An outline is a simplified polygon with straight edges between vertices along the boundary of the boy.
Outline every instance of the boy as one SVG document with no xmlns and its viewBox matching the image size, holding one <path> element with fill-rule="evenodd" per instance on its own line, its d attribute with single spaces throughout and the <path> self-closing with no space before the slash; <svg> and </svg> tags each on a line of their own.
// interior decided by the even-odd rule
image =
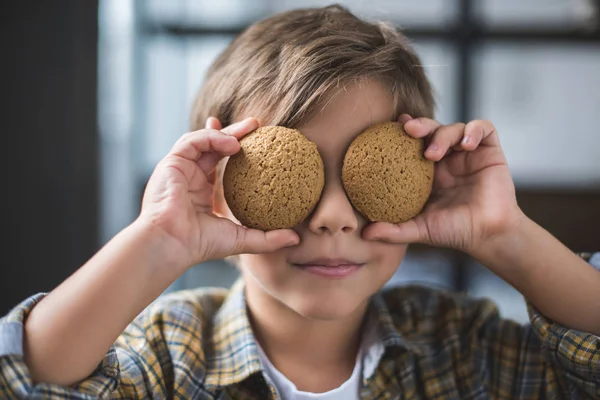
<svg viewBox="0 0 600 400">
<path fill-rule="evenodd" d="M 363 22 L 340 6 L 287 12 L 257 23 L 237 38 L 210 68 L 193 113 L 194 131 L 183 136 L 156 168 L 148 184 L 140 215 L 72 276 L 46 296 L 37 294 L 12 310 L 0 326 L 0 398 L 119 398 L 254 399 L 541 398 L 600 397 L 600 309 L 600 273 L 523 215 L 516 204 L 513 183 L 494 127 L 486 120 L 443 126 L 434 121 L 431 89 L 417 58 L 404 38 L 390 27 Z M 317 145 L 325 165 L 326 183 L 319 203 L 309 219 L 293 229 L 261 232 L 236 225 L 224 201 L 216 166 L 218 161 L 239 151 L 238 140 L 261 125 L 294 126 Z M 429 140 L 425 156 L 437 162 L 433 192 L 425 211 L 405 224 L 367 223 L 350 205 L 340 181 L 341 160 L 352 139 L 371 124 L 398 119 L 411 136 Z M 530 302 L 532 327 L 500 319 L 492 303 L 416 286 L 379 292 L 401 262 L 408 243 L 416 242 L 465 250 L 522 292 Z M 189 267 L 203 261 L 235 255 L 243 278 L 229 291 L 201 289 L 170 294 L 152 302 Z M 311 274 L 305 266 L 327 267 L 341 264 L 353 266 L 354 272 L 338 280 Z"/>
</svg>

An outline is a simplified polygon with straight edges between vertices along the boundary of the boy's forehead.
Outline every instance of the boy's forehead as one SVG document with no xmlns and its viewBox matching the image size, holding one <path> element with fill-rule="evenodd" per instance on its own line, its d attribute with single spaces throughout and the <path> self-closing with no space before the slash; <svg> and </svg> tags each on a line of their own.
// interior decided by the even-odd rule
<svg viewBox="0 0 600 400">
<path fill-rule="evenodd" d="M 351 140 L 371 125 L 378 123 L 392 120 L 396 112 L 392 96 L 379 82 L 370 81 L 361 83 L 354 83 L 345 87 L 334 93 L 311 119 L 297 127 L 308 139 L 316 143 L 320 147 L 334 144 L 331 142 L 340 142 L 347 146 Z"/>
</svg>

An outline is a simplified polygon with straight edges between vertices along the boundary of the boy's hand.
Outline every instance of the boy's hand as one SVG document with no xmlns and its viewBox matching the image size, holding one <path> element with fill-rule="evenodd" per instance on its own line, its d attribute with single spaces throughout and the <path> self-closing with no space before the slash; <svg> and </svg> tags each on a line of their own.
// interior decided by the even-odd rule
<svg viewBox="0 0 600 400">
<path fill-rule="evenodd" d="M 396 225 L 379 222 L 366 227 L 364 233 L 365 239 L 380 240 L 396 243 L 407 243 L 418 242 L 441 247 L 449 247 L 470 253 L 488 239 L 508 232 L 519 225 L 523 215 L 517 205 L 513 181 L 494 126 L 490 122 L 477 120 L 466 124 L 458 123 L 450 125 L 443 125 L 431 119 L 425 118 L 412 119 L 409 115 L 402 115 L 399 120 L 404 124 L 405 132 L 416 138 L 426 138 L 427 147 L 425 153 L 426 158 L 436 161 L 434 181 L 431 196 L 423 211 L 412 220 Z"/>
<path fill-rule="evenodd" d="M 205 129 L 183 135 L 174 145 L 168 155 L 159 162 L 148 183 L 144 196 L 140 218 L 155 228 L 169 240 L 173 240 L 173 256 L 187 267 L 206 260 L 220 258 L 241 253 L 270 252 L 286 246 L 297 244 L 299 238 L 292 230 L 281 230 L 266 232 L 242 227 L 227 219 L 216 216 L 213 212 L 213 193 L 217 163 L 224 157 L 233 155 L 240 150 L 239 139 L 259 127 L 256 119 L 250 118 L 222 129 L 219 121 L 212 117 L 207 120 Z"/>
</svg>

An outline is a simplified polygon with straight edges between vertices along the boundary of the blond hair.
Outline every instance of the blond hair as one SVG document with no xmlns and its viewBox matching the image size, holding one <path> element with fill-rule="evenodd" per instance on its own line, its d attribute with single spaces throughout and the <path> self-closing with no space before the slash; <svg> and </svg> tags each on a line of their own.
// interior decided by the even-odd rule
<svg viewBox="0 0 600 400">
<path fill-rule="evenodd" d="M 433 117 L 434 101 L 431 87 L 417 55 L 406 38 L 396 28 L 384 23 L 371 23 L 358 18 L 344 7 L 335 5 L 322 8 L 301 9 L 280 13 L 252 25 L 239 35 L 212 64 L 198 93 L 191 115 L 192 130 L 202 129 L 208 116 L 215 116 L 225 126 L 247 116 L 253 116 L 270 125 L 279 125 L 293 128 L 307 121 L 338 91 L 348 84 L 357 81 L 374 79 L 384 84 L 392 96 L 397 115 L 407 113 L 413 116 Z"/>
</svg>

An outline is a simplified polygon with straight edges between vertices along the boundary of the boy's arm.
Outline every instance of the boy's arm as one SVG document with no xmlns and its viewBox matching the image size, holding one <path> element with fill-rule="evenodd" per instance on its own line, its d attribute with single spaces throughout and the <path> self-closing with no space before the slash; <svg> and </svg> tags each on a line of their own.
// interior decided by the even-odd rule
<svg viewBox="0 0 600 400">
<path fill-rule="evenodd" d="M 561 325 L 600 336 L 600 272 L 570 250 L 545 230 L 524 215 L 522 220 L 512 231 L 491 239 L 473 253 L 477 259 L 516 288 L 544 315 Z"/>
<path fill-rule="evenodd" d="M 566 326 L 600 335 L 600 272 L 596 271 L 547 232 L 524 215 L 517 204 L 514 183 L 495 128 L 489 121 L 476 120 L 465 124 L 443 125 L 431 119 L 400 115 L 400 121 L 409 135 L 430 140 L 424 156 L 436 162 L 432 194 L 422 213 L 409 221 L 396 225 L 379 222 L 366 227 L 363 235 L 368 239 L 400 243 L 420 242 L 435 246 L 454 248 L 470 254 L 521 291 L 530 302 L 549 317 Z"/>
<path fill-rule="evenodd" d="M 550 298 L 540 298 L 535 306 L 530 299 L 528 306 L 531 324 L 521 325 L 510 320 L 501 318 L 492 302 L 485 300 L 478 301 L 483 305 L 466 313 L 465 328 L 474 335 L 471 345 L 473 351 L 480 354 L 486 361 L 487 370 L 483 373 L 490 388 L 501 397 L 512 398 L 600 398 L 600 337 L 588 333 L 590 330 L 581 330 L 589 320 L 598 320 L 598 311 L 594 315 L 591 307 L 580 314 L 576 308 L 582 305 L 572 301 L 572 309 L 562 308 L 560 303 L 570 300 L 572 292 L 559 290 L 548 294 Z M 581 318 L 574 317 L 569 325 L 550 316 L 553 305 L 577 315 L 582 314 Z M 600 275 L 600 252 L 590 259 L 590 264 L 584 263 L 587 270 L 597 269 L 596 275 Z M 532 291 L 529 287 L 520 290 L 529 292 L 524 295 L 535 296 L 544 295 L 543 286 L 537 294 L 534 282 Z M 477 319 L 483 322 L 473 330 L 473 322 Z M 540 286 L 549 284 L 555 287 L 553 282 L 546 282 L 543 277 Z M 574 268 L 574 276 L 586 276 Z M 573 262 L 572 255 L 567 249 L 568 262 Z M 548 308 L 540 313 L 541 304 Z M 520 263 L 521 259 L 516 255 L 515 263 Z M 527 235 L 533 239 L 536 235 L 532 232 Z M 558 257 L 562 256 L 552 251 L 548 251 Z M 589 298 L 597 299 L 598 293 Z M 578 323 L 582 324 L 579 329 L 575 328 Z M 559 274 L 556 279 L 565 278 Z M 503 266 L 510 268 L 513 264 Z M 471 302 L 479 302 L 470 298 Z M 585 303 L 585 293 L 582 297 Z"/>
<path fill-rule="evenodd" d="M 208 119 L 207 129 L 186 134 L 177 141 L 168 155 L 158 164 L 147 185 L 140 216 L 136 221 L 117 235 L 81 268 L 44 298 L 18 323 L 24 324 L 23 346 L 25 359 L 31 375 L 23 377 L 10 369 L 10 361 L 0 371 L 0 388 L 3 378 L 5 382 L 18 384 L 22 380 L 63 385 L 71 385 L 89 376 L 95 369 L 128 324 L 165 289 L 190 266 L 209 259 L 220 258 L 239 253 L 267 252 L 298 243 L 297 235 L 292 231 L 275 231 L 265 232 L 245 228 L 213 215 L 213 185 L 211 179 L 218 160 L 239 151 L 239 139 L 258 127 L 258 122 L 251 118 L 223 129 L 215 119 Z"/>
<path fill-rule="evenodd" d="M 600 338 L 585 332 L 600 334 L 600 274 L 543 229 L 525 216 L 518 206 L 513 182 L 495 127 L 489 121 L 472 121 L 467 124 L 442 125 L 433 120 L 402 115 L 400 119 L 410 136 L 430 139 L 424 156 L 436 162 L 432 195 L 425 209 L 414 219 L 397 225 L 378 223 L 367 226 L 363 234 L 368 239 L 400 243 L 419 242 L 437 246 L 454 248 L 470 254 L 521 291 L 534 307 L 529 308 L 532 324 L 525 327 L 501 318 L 490 304 L 479 307 L 463 307 L 458 315 L 463 317 L 459 324 L 453 322 L 443 325 L 446 329 L 459 328 L 457 343 L 470 345 L 473 353 L 480 355 L 479 373 L 490 391 L 503 398 L 575 397 L 590 396 L 596 398 L 599 394 L 598 377 L 600 373 Z M 461 356 L 456 364 L 469 359 Z M 463 348 L 453 354 L 466 354 Z M 474 335 L 469 339 L 461 339 L 466 334 Z M 468 371 L 473 365 L 469 363 L 463 370 Z"/>
<path fill-rule="evenodd" d="M 24 328 L 24 356 L 34 382 L 49 382 L 61 385 L 70 385 L 89 376 L 126 326 L 148 305 L 155 299 L 185 270 L 185 266 L 177 264 L 175 260 L 168 258 L 167 254 L 174 254 L 170 248 L 176 245 L 150 225 L 138 220 L 122 231 L 81 268 L 35 306 L 27 318 Z"/>
<path fill-rule="evenodd" d="M 445 365 L 452 359 L 452 368 L 436 370 L 436 381 L 453 381 L 458 373 L 463 378 L 462 395 L 472 394 L 485 387 L 485 391 L 498 398 L 525 398 L 529 399 L 546 398 L 600 398 L 600 338 L 585 332 L 568 328 L 551 320 L 529 304 L 528 309 L 532 324 L 522 324 L 501 317 L 496 305 L 490 299 L 476 299 L 465 294 L 421 289 L 422 294 L 412 297 L 420 300 L 413 303 L 424 309 L 410 310 L 411 315 L 435 315 L 433 326 L 426 332 L 433 337 L 428 343 L 436 343 L 439 347 L 429 354 L 437 354 L 428 364 L 432 366 Z M 589 261 L 600 270 L 600 252 Z"/>
</svg>

